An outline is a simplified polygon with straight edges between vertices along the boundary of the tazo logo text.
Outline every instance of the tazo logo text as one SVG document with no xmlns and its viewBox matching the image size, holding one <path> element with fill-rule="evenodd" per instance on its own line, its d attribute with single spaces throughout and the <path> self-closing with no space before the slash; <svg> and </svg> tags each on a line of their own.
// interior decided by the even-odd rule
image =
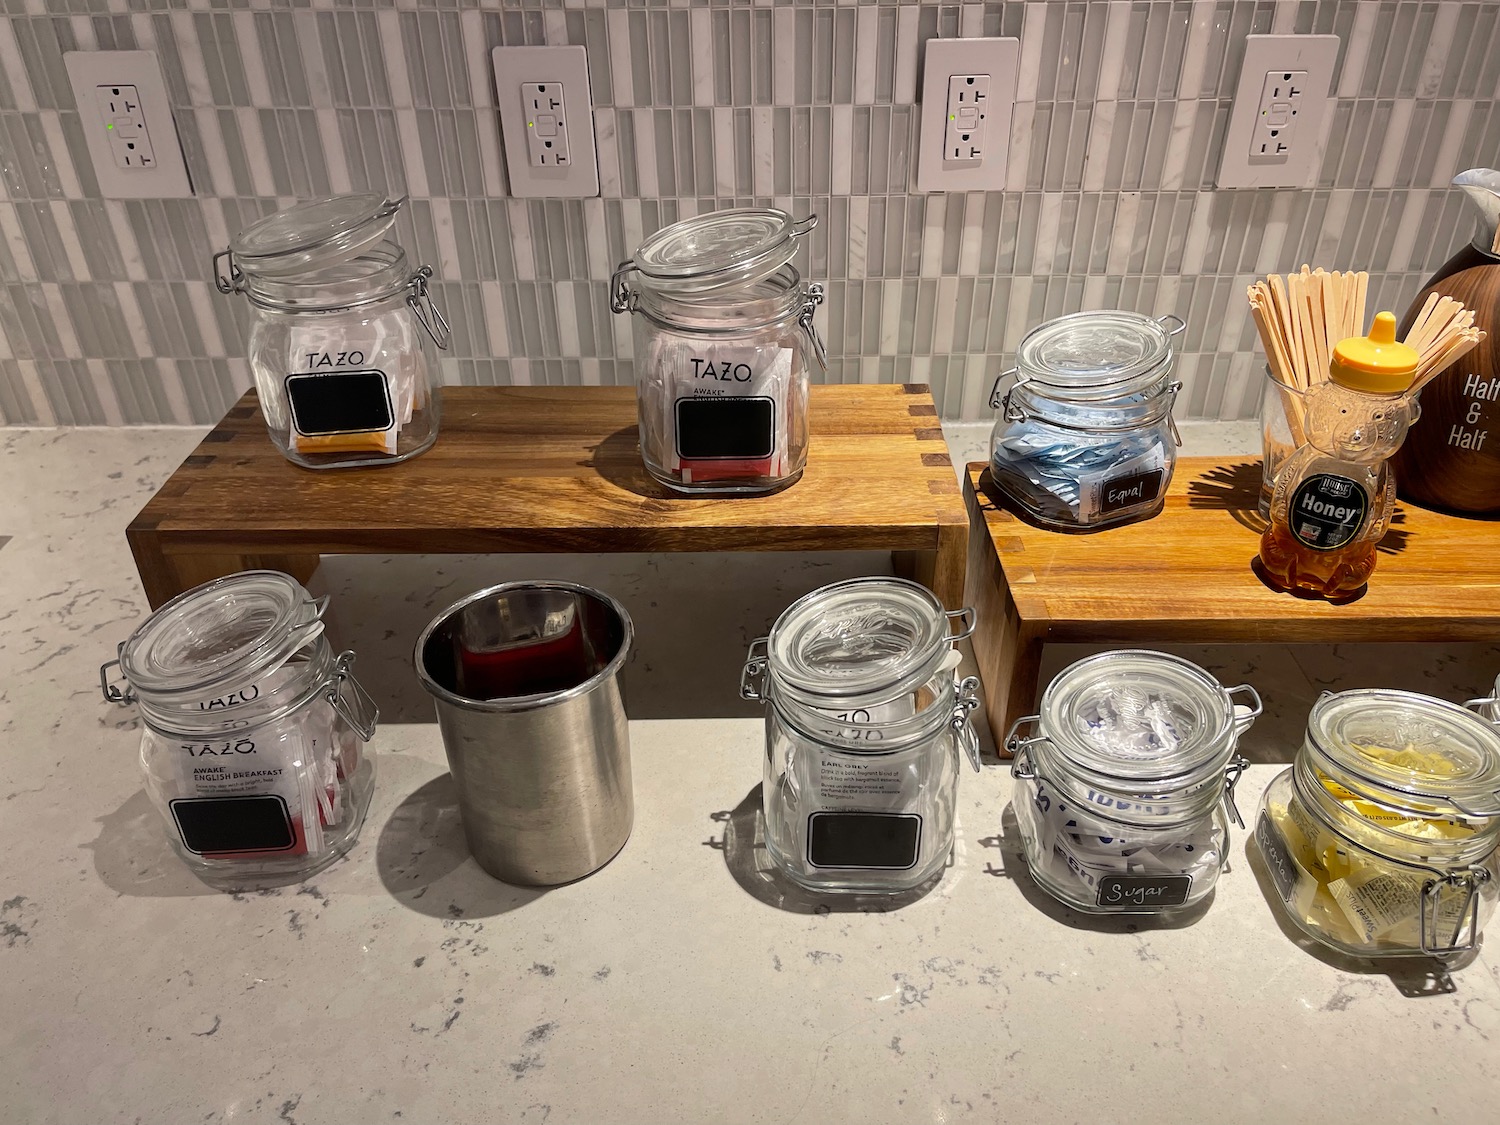
<svg viewBox="0 0 1500 1125">
<path fill-rule="evenodd" d="M 314 352 L 306 353 L 306 370 L 310 371 L 324 368 L 347 367 L 358 367 L 363 365 L 365 361 L 364 353 L 360 350 L 334 352 Z"/>
<path fill-rule="evenodd" d="M 744 363 L 735 363 L 727 360 L 720 364 L 698 357 L 691 357 L 694 379 L 710 379 L 721 381 L 750 382 L 754 374 L 749 365 Z"/>
<path fill-rule="evenodd" d="M 258 684 L 252 684 L 249 688 L 234 692 L 222 697 L 199 702 L 199 709 L 204 711 L 222 709 L 248 703 L 258 698 L 259 694 L 259 688 Z"/>
<path fill-rule="evenodd" d="M 255 742 L 243 738 L 233 742 L 227 741 L 215 744 L 181 744 L 190 757 L 239 755 L 255 754 L 256 750 Z"/>
</svg>

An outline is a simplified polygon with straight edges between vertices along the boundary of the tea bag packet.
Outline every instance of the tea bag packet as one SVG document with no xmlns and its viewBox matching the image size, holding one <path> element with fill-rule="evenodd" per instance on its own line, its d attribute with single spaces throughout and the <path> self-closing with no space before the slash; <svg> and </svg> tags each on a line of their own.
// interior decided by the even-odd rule
<svg viewBox="0 0 1500 1125">
<path fill-rule="evenodd" d="M 340 746 L 332 707 L 322 699 L 273 721 L 249 726 L 238 716 L 247 708 L 299 687 L 302 673 L 296 665 L 284 665 L 253 682 L 200 701 L 197 709 L 206 716 L 222 716 L 220 736 L 177 740 L 173 754 L 156 758 L 150 765 L 156 783 L 180 819 L 197 816 L 192 804 L 202 800 L 204 809 L 223 809 L 223 805 L 210 803 L 226 797 L 274 798 L 281 803 L 292 832 L 286 847 L 269 849 L 292 855 L 315 853 L 321 845 L 321 827 L 337 825 L 340 815 L 340 784 L 356 769 L 358 750 L 352 732 L 343 732 L 348 746 Z"/>
<path fill-rule="evenodd" d="M 788 425 L 788 400 L 794 375 L 794 349 L 723 345 L 663 333 L 656 339 L 650 361 L 655 367 L 652 377 L 662 386 L 661 463 L 674 472 L 681 472 L 686 483 L 749 477 L 780 476 L 785 472 Z"/>
<path fill-rule="evenodd" d="M 241 731 L 225 730 L 220 736 L 178 740 L 170 755 L 158 755 L 147 764 L 153 784 L 164 798 L 186 840 L 202 841 L 216 836 L 216 827 L 199 821 L 208 818 L 226 819 L 226 809 L 245 824 L 218 824 L 217 829 L 227 841 L 254 838 L 266 845 L 261 850 L 289 856 L 318 853 L 323 845 L 323 828 L 339 823 L 341 777 L 331 708 L 321 701 L 296 715 Z M 250 854 L 238 845 L 223 849 L 200 843 L 199 855 Z M 226 804 L 224 798 L 249 799 Z M 280 833 L 274 825 L 286 825 Z"/>
<path fill-rule="evenodd" d="M 303 325 L 291 330 L 285 389 L 290 412 L 290 439 L 293 448 L 301 452 L 340 452 L 369 451 L 396 454 L 400 428 L 411 421 L 418 384 L 425 383 L 425 362 L 414 342 L 405 316 L 399 313 L 373 317 L 358 328 Z"/>
</svg>

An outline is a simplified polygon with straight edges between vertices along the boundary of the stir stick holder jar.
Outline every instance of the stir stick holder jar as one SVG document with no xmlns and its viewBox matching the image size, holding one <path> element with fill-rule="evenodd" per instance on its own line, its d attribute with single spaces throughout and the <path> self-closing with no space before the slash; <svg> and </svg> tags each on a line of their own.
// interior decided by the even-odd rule
<svg viewBox="0 0 1500 1125">
<path fill-rule="evenodd" d="M 768 492 L 796 481 L 805 469 L 808 445 L 807 394 L 810 369 L 825 370 L 826 354 L 812 317 L 824 294 L 820 285 L 805 283 L 792 262 L 800 241 L 816 224 L 816 215 L 799 222 L 776 209 L 735 209 L 705 214 L 673 224 L 648 237 L 616 270 L 611 281 L 612 311 L 632 314 L 641 454 L 649 474 L 669 488 L 684 493 L 729 494 Z"/>
<path fill-rule="evenodd" d="M 229 248 L 213 256 L 216 283 L 222 294 L 243 293 L 254 310 L 249 339 L 249 360 L 270 439 L 289 460 L 308 469 L 390 464 L 406 460 L 428 449 L 437 438 L 440 418 L 438 351 L 449 347 L 450 328 L 428 292 L 432 269 L 410 266 L 404 249 L 386 237 L 404 201 L 367 194 L 321 199 L 297 205 L 261 219 L 236 235 Z"/>
</svg>

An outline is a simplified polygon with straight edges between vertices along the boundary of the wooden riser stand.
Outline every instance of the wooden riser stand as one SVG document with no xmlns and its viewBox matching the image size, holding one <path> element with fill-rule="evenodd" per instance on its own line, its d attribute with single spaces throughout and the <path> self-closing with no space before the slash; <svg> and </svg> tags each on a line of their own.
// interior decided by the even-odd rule
<svg viewBox="0 0 1500 1125">
<path fill-rule="evenodd" d="M 971 516 L 966 599 L 979 613 L 973 644 L 986 694 L 986 709 L 998 744 L 1016 719 L 1035 710 L 1042 645 L 1063 642 L 1146 647 L 1156 644 L 1325 643 L 1395 641 L 1493 641 L 1500 638 L 1500 523 L 1454 517 L 1399 504 L 1366 593 L 1340 606 L 1272 590 L 1252 570 L 1264 521 L 1257 511 L 1261 467 L 1256 459 L 1230 463 L 1195 457 L 1178 461 L 1162 513 L 1149 520 L 1096 533 L 1070 534 L 1044 530 L 1022 521 L 1000 503 L 983 462 L 967 465 L 964 496 Z"/>
<path fill-rule="evenodd" d="M 952 609 L 961 607 L 967 517 L 928 387 L 914 384 L 811 387 L 809 461 L 800 482 L 768 497 L 680 497 L 648 477 L 639 454 L 634 390 L 629 387 L 460 387 L 443 389 L 443 430 L 434 448 L 404 464 L 352 470 L 310 471 L 287 462 L 268 438 L 254 391 L 248 391 L 140 512 L 126 532 L 152 608 L 196 584 L 240 570 L 267 566 L 307 580 L 322 554 L 560 552 L 891 551 L 899 571 L 926 583 Z"/>
</svg>

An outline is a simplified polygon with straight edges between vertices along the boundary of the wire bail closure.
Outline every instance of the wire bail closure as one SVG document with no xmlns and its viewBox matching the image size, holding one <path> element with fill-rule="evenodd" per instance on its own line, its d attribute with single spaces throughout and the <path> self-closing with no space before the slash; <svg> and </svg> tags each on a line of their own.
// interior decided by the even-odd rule
<svg viewBox="0 0 1500 1125">
<path fill-rule="evenodd" d="M 429 287 L 433 272 L 430 266 L 424 265 L 416 270 L 407 284 L 407 303 L 434 343 L 441 350 L 447 350 L 451 342 L 451 328 L 433 299 Z M 425 301 L 426 312 L 423 307 Z"/>
<path fill-rule="evenodd" d="M 798 322 L 810 339 L 820 368 L 827 371 L 827 355 L 825 346 L 815 326 L 813 319 L 816 308 L 823 303 L 825 296 L 823 286 L 818 283 L 810 283 L 807 290 L 808 294 L 798 318 Z M 816 215 L 807 220 L 815 224 Z"/>
<path fill-rule="evenodd" d="M 740 682 L 740 695 L 743 700 L 751 702 L 765 702 L 764 682 L 768 666 L 768 637 L 761 637 L 753 640 L 750 644 L 746 662 L 743 667 Z"/>
<path fill-rule="evenodd" d="M 325 696 L 334 709 L 349 725 L 363 742 L 369 742 L 375 731 L 379 717 L 379 709 L 372 698 L 353 675 L 351 670 L 356 654 L 351 650 L 345 650 L 337 657 L 332 674 L 327 682 Z"/>
</svg>

